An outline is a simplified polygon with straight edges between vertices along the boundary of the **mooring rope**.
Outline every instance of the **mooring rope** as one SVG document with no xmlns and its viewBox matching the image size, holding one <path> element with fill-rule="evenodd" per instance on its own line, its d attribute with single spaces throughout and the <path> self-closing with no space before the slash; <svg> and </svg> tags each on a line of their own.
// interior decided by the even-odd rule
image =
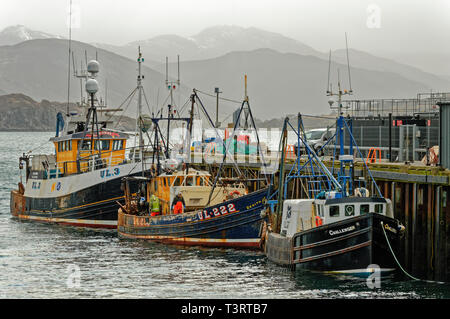
<svg viewBox="0 0 450 319">
<path fill-rule="evenodd" d="M 416 281 L 421 281 L 429 283 L 432 283 L 445 284 L 445 282 L 437 281 L 426 280 L 417 278 L 411 275 L 402 267 L 395 254 L 390 244 L 389 240 L 385 231 L 383 222 L 381 220 L 381 227 L 383 231 L 385 238 L 391 253 L 394 258 L 394 259 L 399 267 L 403 272 L 406 275 L 410 278 Z"/>
</svg>

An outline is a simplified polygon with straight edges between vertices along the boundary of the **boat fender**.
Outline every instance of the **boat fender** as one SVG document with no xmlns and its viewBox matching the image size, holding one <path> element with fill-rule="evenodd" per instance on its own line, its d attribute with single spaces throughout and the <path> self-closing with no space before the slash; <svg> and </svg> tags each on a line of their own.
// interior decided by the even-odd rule
<svg viewBox="0 0 450 319">
<path fill-rule="evenodd" d="M 405 226 L 401 225 L 403 224 L 398 223 L 397 226 L 397 230 L 400 235 L 400 239 L 401 238 L 405 235 Z"/>
<path fill-rule="evenodd" d="M 18 184 L 19 192 L 22 196 L 23 195 L 25 191 L 25 189 L 24 185 L 20 182 Z"/>
<path fill-rule="evenodd" d="M 261 218 L 265 218 L 267 215 L 266 209 L 264 209 L 260 211 L 260 216 Z"/>
<path fill-rule="evenodd" d="M 315 219 L 315 221 L 316 227 L 321 226 L 322 226 L 323 222 L 322 218 L 320 216 L 316 216 Z"/>
<path fill-rule="evenodd" d="M 58 112 L 56 118 L 57 118 L 56 125 L 56 137 L 59 137 L 59 133 L 62 132 L 62 131 L 64 127 L 64 120 L 62 112 Z"/>
</svg>

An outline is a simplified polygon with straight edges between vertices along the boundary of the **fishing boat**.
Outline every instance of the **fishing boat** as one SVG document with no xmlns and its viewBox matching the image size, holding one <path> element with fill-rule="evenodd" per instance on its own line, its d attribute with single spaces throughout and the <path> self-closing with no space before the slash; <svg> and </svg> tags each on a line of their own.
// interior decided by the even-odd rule
<svg viewBox="0 0 450 319">
<path fill-rule="evenodd" d="M 185 211 L 190 211 L 205 207 L 208 203 L 208 198 L 212 185 L 211 174 L 205 171 L 201 171 L 190 168 L 186 170 L 181 170 L 165 172 L 156 177 L 149 185 L 149 194 L 153 194 L 159 198 L 161 205 L 161 211 L 165 214 L 169 214 L 171 209 L 171 204 L 178 194 L 182 197 L 185 203 Z M 232 198 L 239 197 L 248 193 L 246 186 L 242 183 L 237 182 L 235 185 L 226 185 L 214 188 L 209 205 L 214 205 L 225 201 Z"/>
<path fill-rule="evenodd" d="M 271 205 L 271 223 L 266 230 L 264 248 L 268 259 L 278 264 L 298 269 L 366 276 L 376 272 L 383 274 L 395 272 L 398 267 L 395 256 L 399 252 L 401 241 L 405 228 L 398 220 L 394 218 L 391 201 L 383 197 L 365 161 L 364 166 L 369 180 L 354 180 L 354 155 L 355 151 L 363 158 L 352 134 L 351 117 L 343 117 L 342 96 L 349 91 L 342 92 L 339 81 L 338 104 L 338 114 L 335 133 L 317 152 L 310 147 L 306 138 L 301 115 L 298 115 L 297 129 L 291 125 L 288 118 L 285 119 L 280 147 L 282 154 L 278 189 L 268 198 Z M 285 174 L 284 167 L 288 126 L 297 134 L 297 145 L 303 145 L 306 152 L 302 163 L 299 147 L 297 151 L 297 158 L 290 171 Z M 302 185 L 306 184 L 303 198 L 288 199 L 286 193 L 288 182 L 299 179 Z M 330 159 L 332 163 L 327 166 L 317 154 L 322 152 L 333 139 L 335 143 L 334 151 Z M 349 142 L 348 155 L 345 151 L 345 132 Z M 336 177 L 330 170 L 335 171 L 334 160 L 339 160 Z M 333 95 L 330 89 L 327 95 Z M 334 103 L 330 99 L 330 107 Z M 335 153 L 339 147 L 339 154 Z"/>
<path fill-rule="evenodd" d="M 230 149 L 224 144 L 224 155 L 223 160 L 213 181 L 211 176 L 208 172 L 189 169 L 189 162 L 184 163 L 187 166 L 172 172 L 160 173 L 156 170 L 155 175 L 150 178 L 136 177 L 125 178 L 123 188 L 125 192 L 126 204 L 121 206 L 118 212 L 118 233 L 121 238 L 140 239 L 182 245 L 196 245 L 212 247 L 260 248 L 263 223 L 266 218 L 265 204 L 268 193 L 267 187 L 249 194 L 239 178 L 235 183 L 229 184 L 219 178 L 220 171 Z M 147 204 L 152 196 L 156 196 L 162 203 L 161 214 L 152 216 Z M 172 208 L 172 202 L 177 194 L 182 194 L 185 204 L 185 210 L 181 213 L 176 213 Z M 140 193 L 133 195 L 129 187 L 129 182 L 137 180 L 141 181 Z M 191 117 L 195 100 L 199 101 L 206 115 L 208 114 L 195 91 L 191 98 L 192 102 Z M 245 106 L 249 109 L 248 98 L 246 98 L 241 106 L 237 120 L 234 126 L 235 131 L 239 121 L 239 117 Z M 188 131 L 192 132 L 192 125 Z"/>
<path fill-rule="evenodd" d="M 211 177 L 207 172 L 198 171 L 191 169 L 187 174 L 183 171 L 172 174 L 163 174 L 152 179 L 150 178 L 134 177 L 124 178 L 125 204 L 118 210 L 118 235 L 125 238 L 142 239 L 165 243 L 217 247 L 260 248 L 260 242 L 262 222 L 264 218 L 264 204 L 267 193 L 267 189 L 247 194 L 243 185 L 218 187 L 213 190 L 212 200 L 208 206 L 204 206 L 212 187 L 210 183 Z M 133 196 L 129 186 L 131 181 L 140 181 L 145 194 L 145 201 L 150 202 L 151 195 L 155 194 L 161 197 L 161 215 L 151 217 L 148 209 L 139 209 L 140 195 Z M 176 215 L 171 208 L 169 197 L 173 199 L 176 194 L 181 194 L 186 204 L 184 212 Z M 149 207 L 144 203 L 141 207 Z"/>
<path fill-rule="evenodd" d="M 132 151 L 133 159 L 127 158 L 127 141 L 129 134 L 108 128 L 113 122 L 107 112 L 97 115 L 98 100 L 95 96 L 98 89 L 96 77 L 99 70 L 99 63 L 93 59 L 87 65 L 87 74 L 85 78 L 85 88 L 91 100 L 85 115 L 79 115 L 68 110 L 65 120 L 63 114 L 58 113 L 56 136 L 51 138 L 49 142 L 54 144 L 55 154 L 24 154 L 19 159 L 19 169 L 25 168 L 25 183 L 19 182 L 18 189 L 12 190 L 10 200 L 10 213 L 21 220 L 26 220 L 84 227 L 117 229 L 117 201 L 124 202 L 120 184 L 123 177 L 133 175 L 142 175 L 152 162 L 153 158 L 146 158 L 142 148 Z M 137 128 L 142 135 L 142 129 L 147 125 L 140 116 Z M 138 79 L 138 93 L 142 90 L 140 73 Z M 142 58 L 139 51 L 139 71 Z"/>
</svg>

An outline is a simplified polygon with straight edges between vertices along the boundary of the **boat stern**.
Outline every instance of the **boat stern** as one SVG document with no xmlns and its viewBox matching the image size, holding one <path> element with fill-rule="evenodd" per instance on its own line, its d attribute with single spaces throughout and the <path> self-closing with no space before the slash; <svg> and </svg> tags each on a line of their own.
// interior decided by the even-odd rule
<svg viewBox="0 0 450 319">
<path fill-rule="evenodd" d="M 19 188 L 18 190 L 13 190 L 11 191 L 10 202 L 10 211 L 13 216 L 17 217 L 25 211 L 25 197 Z"/>
</svg>

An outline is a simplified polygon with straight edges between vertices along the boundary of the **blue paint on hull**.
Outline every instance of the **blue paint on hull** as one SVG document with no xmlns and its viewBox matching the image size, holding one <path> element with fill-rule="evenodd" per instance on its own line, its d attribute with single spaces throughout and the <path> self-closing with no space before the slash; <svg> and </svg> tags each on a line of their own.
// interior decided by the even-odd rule
<svg viewBox="0 0 450 319">
<path fill-rule="evenodd" d="M 261 216 L 267 193 L 267 188 L 217 205 L 205 208 L 201 211 L 184 213 L 179 215 L 166 215 L 153 217 L 119 214 L 118 229 L 120 235 L 127 238 L 144 239 L 178 244 L 223 247 L 236 247 L 259 248 L 262 223 L 265 217 Z"/>
</svg>

